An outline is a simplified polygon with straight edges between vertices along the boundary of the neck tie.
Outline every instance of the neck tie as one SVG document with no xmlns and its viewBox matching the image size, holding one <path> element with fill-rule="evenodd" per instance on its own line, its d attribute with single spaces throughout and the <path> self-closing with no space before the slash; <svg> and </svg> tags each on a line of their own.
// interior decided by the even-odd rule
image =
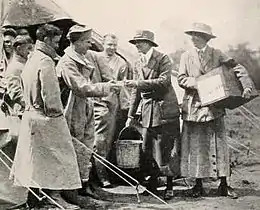
<svg viewBox="0 0 260 210">
<path fill-rule="evenodd" d="M 143 65 L 146 65 L 147 64 L 147 60 L 145 55 L 143 54 L 141 54 L 141 63 L 142 61 Z"/>
<path fill-rule="evenodd" d="M 198 54 L 200 62 L 202 63 L 203 59 L 203 51 L 202 50 L 198 50 Z"/>
</svg>

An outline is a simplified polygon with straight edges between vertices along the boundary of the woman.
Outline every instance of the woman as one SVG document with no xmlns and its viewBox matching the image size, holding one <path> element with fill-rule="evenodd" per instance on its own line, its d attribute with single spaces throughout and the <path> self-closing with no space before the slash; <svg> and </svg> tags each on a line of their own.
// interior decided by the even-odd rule
<svg viewBox="0 0 260 210">
<path fill-rule="evenodd" d="M 233 198 L 237 198 L 237 196 L 231 187 L 227 183 L 226 177 L 230 176 L 230 171 L 228 149 L 226 140 L 224 120 L 225 110 L 221 108 L 217 108 L 212 105 L 205 107 L 201 107 L 199 96 L 196 87 L 196 78 L 214 69 L 223 65 L 233 69 L 243 88 L 243 97 L 248 98 L 251 92 L 253 83 L 249 77 L 245 68 L 218 50 L 208 46 L 207 44 L 209 40 L 216 37 L 212 33 L 211 27 L 202 23 L 194 23 L 193 28 L 185 33 L 191 36 L 191 39 L 195 48 L 182 54 L 179 70 L 178 81 L 180 86 L 185 89 L 185 94 L 183 99 L 182 112 L 183 123 L 181 169 L 182 176 L 196 178 L 196 183 L 192 190 L 193 196 L 198 197 L 204 194 L 202 183 L 202 179 L 208 177 L 215 177 L 220 178 L 220 184 L 218 190 L 218 194 L 222 196 L 228 196 Z"/>
</svg>

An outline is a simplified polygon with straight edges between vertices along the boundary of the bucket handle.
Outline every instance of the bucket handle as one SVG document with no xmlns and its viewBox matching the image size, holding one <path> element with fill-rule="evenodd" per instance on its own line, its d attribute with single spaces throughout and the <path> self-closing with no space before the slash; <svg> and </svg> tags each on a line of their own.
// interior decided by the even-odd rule
<svg viewBox="0 0 260 210">
<path fill-rule="evenodd" d="M 120 141 L 120 138 L 123 132 L 128 129 L 131 128 L 132 130 L 132 128 L 137 132 L 140 134 L 141 141 L 142 140 L 143 141 L 142 133 L 141 135 L 140 133 L 134 126 L 127 126 L 123 128 L 120 132 L 118 136 L 118 140 Z"/>
</svg>

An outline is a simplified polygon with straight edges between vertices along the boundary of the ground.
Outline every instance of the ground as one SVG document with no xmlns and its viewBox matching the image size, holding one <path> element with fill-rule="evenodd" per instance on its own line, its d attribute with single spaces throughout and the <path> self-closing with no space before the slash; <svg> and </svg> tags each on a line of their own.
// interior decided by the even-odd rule
<svg viewBox="0 0 260 210">
<path fill-rule="evenodd" d="M 228 143 L 233 147 L 230 151 L 232 161 L 233 171 L 230 182 L 232 187 L 235 189 L 239 196 L 239 198 L 234 200 L 229 198 L 222 197 L 218 197 L 215 195 L 218 182 L 207 180 L 205 184 L 206 192 L 210 195 L 200 198 L 191 198 L 186 195 L 188 188 L 181 179 L 175 188 L 176 196 L 168 201 L 169 207 L 163 204 L 151 196 L 146 196 L 140 195 L 141 204 L 138 204 L 136 195 L 134 194 L 134 190 L 128 187 L 120 187 L 115 189 L 110 192 L 100 192 L 100 198 L 105 201 L 97 200 L 91 200 L 91 204 L 96 203 L 94 207 L 88 206 L 88 200 L 82 196 L 79 201 L 83 208 L 81 209 L 114 210 L 146 210 L 150 209 L 155 210 L 165 210 L 169 209 L 182 210 L 213 210 L 217 209 L 226 210 L 260 210 L 260 143 L 259 139 L 260 129 L 256 128 L 260 125 L 260 121 L 258 117 L 251 122 L 243 117 L 238 109 L 233 110 L 228 110 L 226 118 L 227 136 L 232 138 L 233 140 Z M 260 96 L 253 101 L 247 104 L 246 108 L 256 115 L 260 117 Z M 6 209 L 5 205 L 0 206 L 0 210 Z M 186 182 L 192 186 L 192 180 Z M 161 195 L 163 194 L 163 190 L 161 190 Z M 116 190 L 117 194 L 114 193 Z"/>
</svg>

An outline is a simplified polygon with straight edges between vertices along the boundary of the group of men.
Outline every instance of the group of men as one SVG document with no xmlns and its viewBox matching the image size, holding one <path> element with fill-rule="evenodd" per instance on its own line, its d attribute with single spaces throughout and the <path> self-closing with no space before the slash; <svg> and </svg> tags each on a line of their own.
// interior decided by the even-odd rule
<svg viewBox="0 0 260 210">
<path fill-rule="evenodd" d="M 40 189 L 45 190 L 52 199 L 49 204 L 57 203 L 68 209 L 78 209 L 77 205 L 66 202 L 60 195 L 75 189 L 80 195 L 90 195 L 93 190 L 91 183 L 90 171 L 95 167 L 101 187 L 111 187 L 111 181 L 108 176 L 106 169 L 99 161 L 92 161 L 93 152 L 107 159 L 111 150 L 113 142 L 118 136 L 119 131 L 125 126 L 134 126 L 137 121 L 141 124 L 143 137 L 141 163 L 141 170 L 147 190 L 157 194 L 158 177 L 167 176 L 167 184 L 164 196 L 165 200 L 173 196 L 173 179 L 182 176 L 196 178 L 196 183 L 191 192 L 196 197 L 205 195 L 201 179 L 208 177 L 217 177 L 221 179 L 218 191 L 219 195 L 224 196 L 237 197 L 233 190 L 228 184 L 226 178 L 230 176 L 228 152 L 225 136 L 225 130 L 223 118 L 224 110 L 213 106 L 201 107 L 196 87 L 196 78 L 222 65 L 232 68 L 243 86 L 243 97 L 249 98 L 252 90 L 252 83 L 245 68 L 221 52 L 207 45 L 208 41 L 216 36 L 212 35 L 211 26 L 201 23 L 196 23 L 185 33 L 191 36 L 195 49 L 184 53 L 181 59 L 178 80 L 180 86 L 186 90 L 181 109 L 183 124 L 182 135 L 180 131 L 180 108 L 173 88 L 171 84 L 171 73 L 173 69 L 173 64 L 169 56 L 156 50 L 157 45 L 153 32 L 146 30 L 139 30 L 129 42 L 137 47 L 139 58 L 131 67 L 127 61 L 117 54 L 117 37 L 112 34 L 104 35 L 104 52 L 95 52 L 90 49 L 93 43 L 92 38 L 92 29 L 79 25 L 72 26 L 67 35 L 70 44 L 65 50 L 63 56 L 59 59 L 55 51 L 59 48 L 62 31 L 54 25 L 46 24 L 39 27 L 36 33 L 36 42 L 32 52 L 32 42 L 28 34 L 20 35 L 12 40 L 15 51 L 5 73 L 7 91 L 12 109 L 22 111 L 22 120 L 11 175 L 15 185 L 32 188 L 35 192 Z M 60 83 L 64 85 L 61 87 L 69 90 L 69 97 L 62 104 Z M 31 208 L 34 204 L 28 198 L 28 203 Z"/>
</svg>

